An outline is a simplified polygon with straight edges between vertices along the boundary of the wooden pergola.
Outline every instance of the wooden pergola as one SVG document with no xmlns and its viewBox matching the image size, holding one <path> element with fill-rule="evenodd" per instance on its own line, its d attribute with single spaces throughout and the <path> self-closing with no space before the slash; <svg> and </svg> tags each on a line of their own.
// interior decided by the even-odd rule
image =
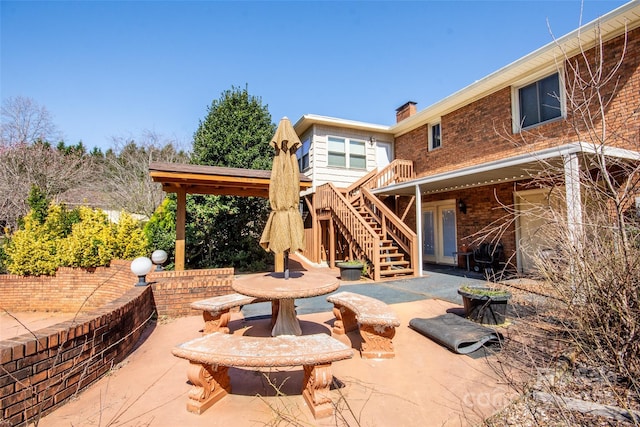
<svg viewBox="0 0 640 427">
<path fill-rule="evenodd" d="M 154 162 L 149 165 L 150 175 L 154 182 L 161 183 L 164 192 L 177 194 L 176 234 L 175 251 L 175 270 L 179 271 L 184 270 L 185 264 L 186 194 L 226 195 L 248 197 L 269 197 L 270 170 L 258 170 L 235 168 Z M 311 188 L 312 181 L 300 173 L 300 191 Z"/>
</svg>

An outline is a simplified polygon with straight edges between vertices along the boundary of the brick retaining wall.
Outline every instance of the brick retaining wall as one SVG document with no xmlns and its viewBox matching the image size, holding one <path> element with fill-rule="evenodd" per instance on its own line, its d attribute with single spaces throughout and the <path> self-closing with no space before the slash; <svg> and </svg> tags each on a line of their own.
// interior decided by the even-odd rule
<svg viewBox="0 0 640 427">
<path fill-rule="evenodd" d="M 198 314 L 190 308 L 190 302 L 231 292 L 234 268 L 199 270 L 153 272 L 147 276 L 149 287 L 135 287 L 137 279 L 130 270 L 130 261 L 116 261 L 111 266 L 88 269 L 61 268 L 55 276 L 29 277 L 10 275 L 0 275 L 0 308 L 10 312 L 39 311 L 52 311 L 76 313 L 75 319 L 6 340 L 0 341 L 0 423 L 7 420 L 10 425 L 23 425 L 34 420 L 36 416 L 49 413 L 79 391 L 101 377 L 132 350 L 154 313 L 172 317 Z"/>
<path fill-rule="evenodd" d="M 231 287 L 234 276 L 234 268 L 220 268 L 216 269 L 153 272 L 146 278 L 151 284 L 157 311 L 160 316 L 178 317 L 198 314 L 189 307 L 191 302 L 233 292 Z"/>
<path fill-rule="evenodd" d="M 0 418 L 12 425 L 21 425 L 35 417 L 52 411 L 66 400 L 110 370 L 114 364 L 124 359 L 137 342 L 154 311 L 151 287 L 130 287 L 124 294 L 90 313 L 78 315 L 75 319 L 0 342 Z"/>
</svg>

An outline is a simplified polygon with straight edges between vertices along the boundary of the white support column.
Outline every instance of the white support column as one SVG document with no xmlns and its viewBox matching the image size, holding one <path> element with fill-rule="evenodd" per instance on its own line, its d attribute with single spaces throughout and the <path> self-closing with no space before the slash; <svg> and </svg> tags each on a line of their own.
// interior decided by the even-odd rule
<svg viewBox="0 0 640 427">
<path fill-rule="evenodd" d="M 573 245 L 577 245 L 579 241 L 579 237 L 582 230 L 582 207 L 580 185 L 580 167 L 578 155 L 574 153 L 563 155 L 564 165 L 564 173 L 567 214 L 567 222 L 570 240 Z"/>
<path fill-rule="evenodd" d="M 416 234 L 418 242 L 418 260 L 419 276 L 423 276 L 423 252 L 422 248 L 423 236 L 422 224 L 421 205 L 421 195 L 420 188 L 417 184 L 415 187 L 416 219 Z"/>
</svg>

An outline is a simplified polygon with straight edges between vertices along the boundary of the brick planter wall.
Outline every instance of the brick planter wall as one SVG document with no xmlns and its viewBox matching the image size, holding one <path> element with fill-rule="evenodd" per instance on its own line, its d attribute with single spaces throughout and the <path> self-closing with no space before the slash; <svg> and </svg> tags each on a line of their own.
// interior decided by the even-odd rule
<svg viewBox="0 0 640 427">
<path fill-rule="evenodd" d="M 83 388 L 99 378 L 125 357 L 133 348 L 154 312 L 151 287 L 133 287 L 129 284 L 129 290 L 119 297 L 89 313 L 78 315 L 75 319 L 0 342 L 0 418 L 12 425 L 23 425 L 39 414 L 47 414 Z"/>
<path fill-rule="evenodd" d="M 234 276 L 234 268 L 219 268 L 213 269 L 153 272 L 146 277 L 151 284 L 157 311 L 160 316 L 178 317 L 199 314 L 189 307 L 191 302 L 233 292 L 231 287 Z"/>
<path fill-rule="evenodd" d="M 91 311 L 114 299 L 118 298 L 131 288 L 137 279 L 130 270 L 131 261 L 113 260 L 110 267 L 100 267 L 93 269 L 70 268 L 66 267 L 60 268 L 54 276 L 34 276 L 0 275 L 0 306 L 10 311 L 45 311 L 74 313 Z"/>
<path fill-rule="evenodd" d="M 161 315 L 170 316 L 197 315 L 188 305 L 193 301 L 232 292 L 231 285 L 234 275 L 234 268 L 200 270 L 151 272 L 147 277 L 149 287 L 135 287 L 137 279 L 130 270 L 130 261 L 113 260 L 110 267 L 89 269 L 60 268 L 55 276 L 29 277 L 10 275 L 0 275 L 0 307 L 10 312 L 47 311 L 75 313 L 75 319 L 0 342 L 0 421 L 8 421 L 10 425 L 25 425 L 37 416 L 49 413 L 79 391 L 98 379 L 129 354 L 156 311 Z"/>
</svg>

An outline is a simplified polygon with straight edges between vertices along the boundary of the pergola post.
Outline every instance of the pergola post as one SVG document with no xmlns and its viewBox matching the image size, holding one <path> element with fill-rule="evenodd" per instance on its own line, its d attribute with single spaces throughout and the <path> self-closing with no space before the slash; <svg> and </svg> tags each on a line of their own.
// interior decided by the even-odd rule
<svg viewBox="0 0 640 427">
<path fill-rule="evenodd" d="M 185 268 L 185 251 L 186 243 L 185 245 L 186 225 L 186 190 L 181 186 L 177 191 L 176 235 L 175 250 L 175 271 L 183 271 Z"/>
</svg>

